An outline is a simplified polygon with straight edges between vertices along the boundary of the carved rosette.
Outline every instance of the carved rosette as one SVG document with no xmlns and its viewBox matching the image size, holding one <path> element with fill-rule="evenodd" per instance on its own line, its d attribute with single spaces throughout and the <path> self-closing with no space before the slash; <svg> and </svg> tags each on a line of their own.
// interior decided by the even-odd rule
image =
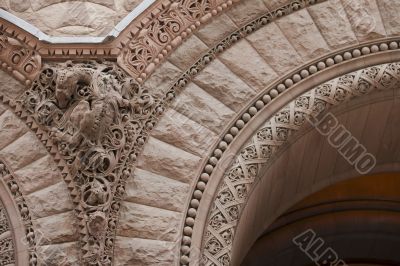
<svg viewBox="0 0 400 266">
<path fill-rule="evenodd" d="M 68 165 L 70 172 L 74 179 L 75 186 L 70 188 L 71 192 L 77 203 L 77 211 L 81 227 L 82 259 L 84 265 L 112 265 L 112 251 L 120 201 L 124 194 L 125 180 L 130 176 L 137 154 L 136 143 L 143 144 L 142 131 L 153 111 L 156 102 L 150 94 L 129 77 L 113 63 L 91 61 L 82 63 L 67 62 L 62 64 L 46 65 L 32 85 L 21 97 L 19 101 L 22 106 L 49 134 L 57 144 L 59 152 Z"/>
<path fill-rule="evenodd" d="M 6 35 L 0 31 L 0 59 L 1 67 L 6 71 L 11 72 L 12 75 L 22 82 L 28 85 L 31 84 L 32 80 L 35 78 L 41 67 L 41 58 L 38 52 L 22 43 L 18 40 L 10 37 Z"/>
</svg>

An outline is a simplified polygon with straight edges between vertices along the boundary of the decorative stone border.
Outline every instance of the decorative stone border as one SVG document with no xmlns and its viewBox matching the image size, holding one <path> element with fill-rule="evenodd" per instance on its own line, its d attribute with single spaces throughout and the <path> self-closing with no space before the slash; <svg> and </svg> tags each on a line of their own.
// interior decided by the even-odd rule
<svg viewBox="0 0 400 266">
<path fill-rule="evenodd" d="M 26 85 L 30 85 L 33 79 L 34 79 L 41 67 L 41 58 L 35 50 L 29 47 L 24 43 L 14 38 L 12 38 L 0 33 L 0 66 L 4 71 L 9 73 L 23 84 Z"/>
<path fill-rule="evenodd" d="M 29 257 L 29 266 L 34 266 L 39 265 L 38 258 L 36 250 L 36 238 L 30 214 L 29 209 L 23 196 L 20 191 L 19 186 L 15 178 L 14 179 L 14 174 L 10 169 L 4 159 L 0 158 L 0 177 L 4 182 L 6 184 L 10 194 L 13 198 L 14 202 L 18 209 L 20 218 L 24 226 L 25 232 L 25 240 L 28 247 Z"/>
<path fill-rule="evenodd" d="M 223 139 L 217 145 L 206 163 L 200 176 L 188 207 L 185 219 L 185 225 L 183 229 L 183 234 L 181 250 L 181 265 L 186 265 L 190 263 L 189 255 L 191 248 L 191 239 L 197 213 L 203 193 L 214 169 L 221 158 L 224 152 L 239 133 L 242 128 L 262 109 L 283 92 L 305 79 L 315 76 L 319 72 L 337 65 L 343 62 L 367 56 L 371 54 L 381 53 L 391 50 L 399 50 L 399 38 L 389 38 L 384 40 L 379 40 L 350 48 L 340 50 L 327 56 L 322 59 L 309 63 L 305 66 L 286 76 L 267 89 L 253 100 L 251 105 L 241 112 L 240 118 L 237 119 L 233 126 L 226 130 Z M 186 86 L 192 79 L 214 59 L 233 44 L 271 21 L 268 14 L 260 17 L 249 24 L 243 27 L 226 38 L 205 54 L 191 67 L 172 85 L 167 94 L 167 99 L 173 99 L 176 93 Z M 279 17 L 299 9 L 297 1 L 294 8 L 292 4 L 276 10 L 274 14 L 279 14 Z M 317 1 L 310 0 L 307 4 L 315 4 Z"/>
<path fill-rule="evenodd" d="M 3 202 L 2 202 L 0 197 L 0 266 L 13 265 L 16 263 L 16 257 L 15 238 L 13 234 L 13 231 L 9 216 Z"/>
<path fill-rule="evenodd" d="M 79 203 L 80 199 L 79 195 L 75 189 L 76 186 L 70 174 L 66 162 L 62 158 L 57 147 L 48 136 L 46 132 L 39 128 L 39 125 L 16 103 L 3 95 L 0 95 L 0 101 L 22 121 L 23 121 L 28 128 L 35 134 L 38 140 L 42 143 L 53 159 L 63 178 L 70 192 L 71 198 L 76 207 Z M 30 230 L 26 229 L 26 238 L 29 245 L 28 249 L 29 257 L 29 266 L 33 266 L 38 265 L 38 261 L 39 259 L 36 252 L 36 242 L 30 244 L 30 241 L 34 241 L 35 239 L 32 235 L 33 231 L 33 227 L 30 227 Z M 20 206 L 27 206 L 21 192 L 19 192 L 19 186 L 16 192 L 11 191 L 11 195 L 18 195 L 19 200 L 25 204 Z M 10 174 L 9 180 L 12 181 L 11 185 L 15 184 L 18 186 L 11 171 L 6 169 Z M 8 165 L 0 157 L 0 168 L 1 164 Z M 29 224 L 30 218 L 26 220 L 22 220 L 24 224 Z M 82 221 L 82 217 L 77 213 L 76 215 L 78 220 Z M 29 214 L 29 210 L 24 208 L 23 212 Z M 14 189 L 17 188 L 13 185 Z"/>
<path fill-rule="evenodd" d="M 137 82 L 142 83 L 161 61 L 165 57 L 195 30 L 211 18 L 229 7 L 233 4 L 232 0 L 224 0 L 220 1 L 214 0 L 203 0 L 199 1 L 193 0 L 181 1 L 177 2 L 169 1 L 162 5 L 165 8 L 154 11 L 154 16 L 150 22 L 146 22 L 145 26 L 139 29 L 135 29 L 129 34 L 125 34 L 124 40 L 120 40 L 122 48 L 117 60 L 120 66 L 132 76 L 137 77 Z"/>
<path fill-rule="evenodd" d="M 317 116 L 331 106 L 337 105 L 356 97 L 367 94 L 374 90 L 386 90 L 398 85 L 400 78 L 400 63 L 394 63 L 370 67 L 349 73 L 322 84 L 297 97 L 273 115 L 252 137 L 250 142 L 243 147 L 232 165 L 225 174 L 223 181 L 219 184 L 217 193 L 213 201 L 213 205 L 209 210 L 209 216 L 207 220 L 207 228 L 204 235 L 203 246 L 203 257 L 205 265 L 229 265 L 231 261 L 231 253 L 236 227 L 241 215 L 245 203 L 252 190 L 254 182 L 258 179 L 259 175 L 276 153 L 289 139 L 291 135 L 300 130 L 308 118 Z"/>
</svg>

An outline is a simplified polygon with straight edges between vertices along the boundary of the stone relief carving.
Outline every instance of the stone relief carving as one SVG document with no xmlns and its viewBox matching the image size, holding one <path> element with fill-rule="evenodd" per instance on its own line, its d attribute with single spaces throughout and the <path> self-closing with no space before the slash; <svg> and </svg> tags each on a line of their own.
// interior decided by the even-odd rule
<svg viewBox="0 0 400 266">
<path fill-rule="evenodd" d="M 18 209 L 19 215 L 25 230 L 25 239 L 21 239 L 26 246 L 29 254 L 29 266 L 35 266 L 39 263 L 37 254 L 36 249 L 36 237 L 33 226 L 30 213 L 28 207 L 24 198 L 19 188 L 19 186 L 12 172 L 7 165 L 7 163 L 0 157 L 0 181 L 5 183 Z M 15 263 L 14 251 L 13 248 L 15 243 L 9 242 L 3 239 L 4 233 L 2 235 L 2 231 L 10 230 L 10 224 L 4 227 L 6 220 L 6 215 L 4 206 L 2 210 L 0 201 L 0 265 L 8 265 L 7 259 L 11 261 L 12 259 Z M 14 239 L 10 231 L 7 237 Z M 1 264 L 3 263 L 3 255 L 5 260 L 5 264 Z"/>
<path fill-rule="evenodd" d="M 146 23 L 130 37 L 128 36 L 126 41 L 122 41 L 122 50 L 118 57 L 118 64 L 133 76 L 137 77 L 139 81 L 143 81 L 153 70 L 155 66 L 171 51 L 173 47 L 177 46 L 190 34 L 203 23 L 232 4 L 231 0 L 226 1 L 206 0 L 185 0 L 181 1 L 173 1 L 157 12 L 150 21 Z"/>
<path fill-rule="evenodd" d="M 2 202 L 0 200 L 0 266 L 6 265 L 15 264 L 15 255 L 13 239 L 10 223 L 8 219 L 6 210 L 4 207 Z"/>
<path fill-rule="evenodd" d="M 77 208 L 78 216 L 81 220 L 82 244 L 82 256 L 84 265 L 111 265 L 113 242 L 118 214 L 120 201 L 124 193 L 124 182 L 129 177 L 136 158 L 137 149 L 133 146 L 144 143 L 142 133 L 147 121 L 152 114 L 156 101 L 151 95 L 113 63 L 109 62 L 100 63 L 92 61 L 80 63 L 74 63 L 70 61 L 62 64 L 46 65 L 32 85 L 18 100 L 21 105 L 34 119 L 39 125 L 45 129 L 57 144 L 59 152 L 67 163 L 76 187 L 72 189 L 72 193 L 77 195 L 78 201 Z"/>
<path fill-rule="evenodd" d="M 304 125 L 307 117 L 316 116 L 330 107 L 356 97 L 370 93 L 371 91 L 392 88 L 400 83 L 400 63 L 393 63 L 368 68 L 347 74 L 323 84 L 296 98 L 272 117 L 254 134 L 250 142 L 245 145 L 226 173 L 217 191 L 215 199 L 208 216 L 203 242 L 202 263 L 207 266 L 216 265 L 220 266 L 230 265 L 232 245 L 237 224 L 242 210 L 254 183 L 260 173 L 261 169 L 267 165 L 277 150 L 284 145 L 292 135 Z"/>
<path fill-rule="evenodd" d="M 12 73 L 12 75 L 25 84 L 29 85 L 39 71 L 41 67 L 41 58 L 38 53 L 38 52 L 25 45 L 16 39 L 11 38 L 0 32 L 0 61 L 2 64 L 1 66 L 4 70 Z"/>
</svg>

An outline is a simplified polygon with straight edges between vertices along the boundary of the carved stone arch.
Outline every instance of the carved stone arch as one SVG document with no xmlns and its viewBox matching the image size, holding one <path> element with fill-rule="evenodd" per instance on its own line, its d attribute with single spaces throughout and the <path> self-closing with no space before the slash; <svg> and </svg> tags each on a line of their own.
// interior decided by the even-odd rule
<svg viewBox="0 0 400 266">
<path fill-rule="evenodd" d="M 338 119 L 339 125 L 343 125 L 350 133 L 353 140 L 357 140 L 360 145 L 366 148 L 366 153 L 372 154 L 376 161 L 366 172 L 359 171 L 355 162 L 345 159 L 345 155 L 341 154 L 345 146 L 335 147 L 331 146 L 330 138 L 321 134 L 310 124 L 303 125 L 297 132 L 290 136 L 288 140 L 273 156 L 264 168 L 260 169 L 259 175 L 252 188 L 245 203 L 235 231 L 235 236 L 232 248 L 232 260 L 231 265 L 238 265 L 243 262 L 244 255 L 251 249 L 255 239 L 270 228 L 272 221 L 276 221 L 286 211 L 303 199 L 328 187 L 357 179 L 362 182 L 373 174 L 373 183 L 375 187 L 386 184 L 380 176 L 390 172 L 398 176 L 400 162 L 395 143 L 397 143 L 399 129 L 396 116 L 399 105 L 399 84 L 384 89 L 372 92 L 331 107 L 321 114 L 322 116 L 328 113 Z M 346 253 L 338 250 L 340 257 L 350 263 L 354 256 L 353 252 Z M 385 255 L 379 253 L 367 255 L 365 249 L 361 248 L 359 255 L 364 253 L 366 258 L 376 256 L 385 261 Z M 387 208 L 379 203 L 369 208 L 376 210 L 383 210 Z M 397 256 L 391 256 L 391 260 L 399 260 Z M 376 198 L 385 199 L 385 193 Z M 391 184 L 395 189 L 399 186 Z M 380 226 L 375 226 L 378 231 Z"/>
<path fill-rule="evenodd" d="M 366 68 L 346 74 L 315 87 L 308 92 L 289 95 L 287 99 L 293 98 L 284 107 L 272 112 L 272 117 L 265 122 L 252 136 L 249 142 L 243 146 L 234 161 L 225 172 L 209 210 L 202 243 L 202 262 L 206 265 L 226 265 L 239 262 L 231 262 L 230 258 L 236 225 L 242 214 L 248 196 L 254 188 L 253 183 L 260 179 L 259 174 L 264 174 L 263 170 L 275 157 L 281 146 L 285 144 L 295 132 L 301 130 L 302 126 L 307 124 L 307 119 L 319 115 L 332 107 L 357 97 L 376 91 L 397 89 L 399 85 L 400 63 L 391 63 Z"/>
<path fill-rule="evenodd" d="M 78 234 L 74 226 L 77 220 L 73 211 L 73 203 L 68 191 L 68 185 L 63 178 L 67 173 L 61 168 L 51 141 L 38 129 L 38 125 L 33 121 L 28 119 L 21 110 L 16 102 L 26 89 L 26 81 L 21 86 L 21 79 L 16 79 L 15 75 L 9 76 L 7 72 L 0 71 L 0 161 L 2 190 L 1 195 L 5 197 L 3 202 L 11 217 L 11 223 L 15 230 L 15 244 L 17 251 L 17 265 L 42 265 L 52 262 L 61 264 L 66 261 L 73 264 L 79 260 L 78 239 Z M 60 222 L 64 224 L 59 228 Z"/>
<path fill-rule="evenodd" d="M 129 180 L 126 201 L 121 200 L 126 188 L 124 183 L 112 182 L 113 193 L 119 204 L 112 204 L 114 222 L 119 207 L 124 208 L 124 223 L 117 228 L 114 223 L 109 224 L 117 231 L 107 231 L 108 236 L 103 243 L 107 250 L 106 259 L 110 259 L 113 248 L 118 243 L 119 263 L 168 264 L 181 262 L 184 266 L 193 258 L 192 264 L 196 264 L 196 252 L 203 231 L 196 230 L 202 218 L 207 215 L 209 201 L 213 196 L 212 190 L 219 178 L 214 178 L 221 166 L 220 157 L 225 149 L 232 151 L 229 143 L 241 138 L 247 138 L 255 128 L 264 122 L 260 111 L 265 106 L 272 112 L 275 104 L 281 108 L 285 102 L 280 93 L 286 90 L 284 95 L 297 94 L 299 87 L 315 85 L 342 74 L 376 64 L 399 60 L 397 51 L 399 44 L 395 29 L 387 27 L 388 31 L 383 33 L 381 20 L 376 30 L 366 38 L 349 38 L 348 24 L 338 36 L 346 39 L 326 37 L 331 42 L 328 48 L 321 34 L 334 33 L 332 25 L 317 16 L 326 4 L 337 3 L 333 1 L 278 1 L 267 7 L 270 2 L 248 0 L 221 19 L 232 22 L 233 27 L 212 39 L 218 20 L 210 21 L 214 24 L 193 37 L 193 32 L 216 14 L 225 13 L 225 9 L 233 3 L 229 1 L 206 1 L 158 2 L 135 21 L 117 39 L 97 44 L 83 44 L 45 43 L 12 25 L 1 22 L 8 37 L 18 40 L 39 53 L 43 61 L 64 61 L 68 59 L 80 59 L 78 63 L 49 64 L 57 73 L 81 80 L 80 85 L 89 83 L 94 71 L 113 64 L 91 63 L 82 66 L 82 61 L 99 58 L 119 62 L 139 83 L 147 79 L 144 86 L 150 94 L 143 96 L 149 100 L 153 95 L 156 100 L 139 124 L 140 132 L 124 155 L 127 163 L 118 165 L 122 180 Z M 250 33 L 268 24 L 273 25 L 277 21 L 295 26 L 286 26 L 287 34 L 292 33 L 290 41 L 296 42 L 298 28 L 308 33 L 310 28 L 320 42 L 309 43 L 310 51 L 305 51 L 300 48 L 294 52 L 306 54 L 304 61 L 291 57 L 295 63 L 285 71 L 273 74 L 266 79 L 260 71 L 261 67 L 250 65 L 239 66 L 233 62 L 249 62 L 240 59 L 260 57 L 247 56 L 245 48 L 243 58 L 235 57 L 234 50 L 239 51 L 245 46 Z M 80 222 L 78 227 L 82 240 L 80 249 L 84 255 L 96 249 L 96 245 L 87 245 L 94 237 L 103 238 L 94 231 L 89 232 L 86 222 L 91 221 L 94 228 L 104 224 L 104 213 L 82 210 L 80 191 L 71 180 L 77 176 L 75 170 L 71 174 L 62 155 L 55 152 L 55 158 L 58 162 L 77 208 Z M 52 124 L 52 118 L 60 114 L 51 99 L 50 103 L 45 101 L 38 104 L 46 111 L 54 111 L 49 117 L 42 113 L 38 115 L 35 109 L 17 104 L 16 110 L 28 124 L 39 119 L 43 124 L 39 131 L 42 141 L 47 141 L 49 137 L 43 128 L 55 129 L 60 140 L 63 130 Z M 233 78 L 235 83 L 225 88 L 237 89 L 241 94 L 216 101 L 217 95 L 210 96 L 213 87 L 203 81 L 216 81 L 208 75 L 220 67 L 227 73 L 242 71 L 242 76 Z M 174 141 L 171 135 L 187 131 L 171 129 L 176 125 L 161 117 L 159 126 L 155 126 L 164 110 L 170 113 L 174 121 L 189 118 L 191 126 L 201 128 L 201 132 L 193 134 L 195 141 L 170 145 Z M 189 99 L 189 104 L 184 107 L 169 108 L 174 98 Z M 96 184 L 93 202 L 97 203 L 103 199 L 97 196 L 105 186 Z M 205 95 L 202 109 L 194 104 L 199 94 Z M 174 196 L 165 196 L 163 182 L 167 183 Z M 80 72 L 89 71 L 90 75 L 74 75 L 74 64 Z M 220 113 L 204 104 L 208 101 L 213 105 L 220 107 Z M 139 167 L 134 173 L 135 179 L 130 178 L 137 158 Z M 199 111 L 199 115 L 190 116 L 189 107 Z M 375 4 L 372 9 L 377 19 L 381 16 Z M 213 128 L 213 121 L 223 121 L 223 126 Z M 149 191 L 150 196 L 137 189 L 138 184 Z M 198 140 L 206 149 L 193 148 Z M 171 82 L 164 82 L 164 76 L 175 76 Z M 200 134 L 211 137 L 208 141 L 200 140 Z M 164 157 L 161 164 L 157 159 L 155 152 Z M 22 80 L 28 85 L 33 81 L 24 76 Z M 175 28 L 177 15 L 183 22 Z M 146 104 L 143 98 L 136 101 L 139 106 Z M 151 223 L 156 230 L 148 230 L 145 225 Z M 144 110 L 135 105 L 133 113 Z M 314 47 L 314 43 L 323 43 L 323 48 Z M 185 58 L 181 65 L 176 64 L 178 58 Z M 20 70 L 4 65 L 8 71 Z M 388 15 L 385 22 L 396 21 Z M 317 18 L 307 16 L 313 10 Z M 251 91 L 247 94 L 239 88 L 245 88 Z M 280 62 L 275 61 L 273 67 L 278 67 Z M 208 86 L 208 93 L 200 88 Z M 279 55 L 285 53 L 271 49 Z M 109 98 L 119 97 L 118 92 Z M 158 33 L 168 37 L 158 38 Z M 122 100 L 131 100 L 125 95 Z M 76 129 L 76 120 L 71 128 Z M 297 17 L 302 23 L 295 23 Z M 135 85 L 139 92 L 145 92 Z M 155 128 L 149 138 L 149 131 Z M 260 91 L 252 90 L 253 85 Z M 145 182 L 146 178 L 155 183 Z M 344 43 L 334 43 L 336 39 Z M 211 171 L 214 177 L 209 180 Z M 92 219 L 86 218 L 94 213 Z M 312 34 L 303 34 L 309 38 Z M 309 52 L 316 48 L 316 53 Z M 204 190 L 208 181 L 208 189 Z M 192 251 L 190 245 L 193 240 Z"/>
<path fill-rule="evenodd" d="M 29 256 L 28 247 L 24 245 L 22 240 L 26 238 L 25 228 L 20 215 L 18 209 L 12 196 L 3 179 L 0 179 L 0 200 L 1 240 L 1 253 L 2 263 L 13 263 L 16 265 L 28 265 L 29 261 Z"/>
<path fill-rule="evenodd" d="M 230 153 L 232 139 L 248 138 L 251 131 L 243 132 L 236 136 L 246 123 L 266 105 L 270 106 L 281 105 L 283 99 L 278 97 L 282 91 L 287 91 L 286 95 L 293 93 L 298 93 L 298 86 L 311 86 L 354 70 L 376 64 L 399 60 L 395 51 L 388 51 L 398 49 L 398 41 L 397 37 L 376 39 L 379 34 L 371 33 L 371 39 L 367 38 L 358 45 L 353 45 L 351 41 L 312 53 L 307 59 L 313 59 L 304 64 L 304 61 L 295 63 L 290 70 L 275 76 L 251 99 L 249 91 L 246 100 L 242 88 L 252 87 L 251 79 L 264 79 L 257 71 L 258 66 L 249 64 L 242 67 L 239 62 L 250 63 L 245 58 L 254 58 L 254 53 L 250 55 L 245 54 L 246 49 L 241 49 L 251 36 L 259 29 L 266 28 L 271 14 L 267 13 L 235 31 L 219 35 L 218 38 L 225 37 L 222 41 L 211 42 L 212 48 L 207 50 L 201 42 L 208 37 L 205 33 L 188 40 L 188 46 L 183 45 L 171 55 L 167 63 L 160 66 L 156 73 L 143 84 L 151 89 L 163 88 L 167 99 L 176 98 L 189 105 L 199 98 L 195 93 L 203 94 L 204 98 L 212 96 L 235 111 L 232 119 L 221 119 L 217 115 L 230 116 L 229 112 L 224 108 L 220 114 L 215 114 L 217 121 L 224 121 L 226 128 L 219 128 L 219 140 L 213 143 L 213 148 L 209 152 L 209 156 L 203 157 L 202 164 L 205 168 L 201 172 L 197 172 L 198 180 L 192 187 L 192 197 L 188 200 L 185 217 L 182 222 L 181 264 L 185 265 L 190 262 L 196 264 L 198 255 L 202 230 L 197 230 L 197 226 L 202 226 L 209 207 L 206 203 L 199 206 L 199 201 L 209 201 L 213 194 L 213 190 L 217 187 L 218 178 L 213 178 L 220 173 L 221 165 L 214 166 L 221 161 L 228 161 L 232 158 L 219 159 L 222 153 Z M 286 15 L 279 18 L 279 22 L 291 24 L 300 17 L 304 16 L 307 11 L 292 7 L 298 4 L 293 2 L 281 7 L 275 6 L 274 13 Z M 201 123 L 205 122 L 188 111 L 192 106 L 186 108 L 173 106 L 172 109 Z M 231 88 L 225 84 L 218 88 L 220 80 L 214 82 L 213 77 L 220 78 L 224 74 L 233 80 Z M 260 116 L 256 115 L 254 121 L 259 121 L 254 124 L 249 123 L 245 128 L 255 128 L 261 124 Z M 322 3 L 315 5 L 315 13 L 322 12 L 323 7 L 332 3 Z M 242 93 L 241 98 L 234 94 L 228 95 L 236 89 Z M 271 53 L 282 54 L 279 50 L 274 47 Z M 173 73 L 173 78 L 163 76 L 163 73 Z M 310 30 L 305 25 L 298 27 L 306 31 Z M 192 57 L 193 47 L 198 48 L 196 54 Z M 240 99 L 230 100 L 231 95 Z M 166 170 L 155 167 L 154 171 Z M 296 41 L 295 33 L 291 41 Z M 317 35 L 322 38 L 321 30 Z M 226 97 L 220 96 L 227 91 Z M 181 75 L 181 68 L 186 71 Z M 318 26 L 324 23 L 319 20 Z M 214 177 L 209 179 L 212 172 Z M 184 62 L 178 63 L 181 58 Z M 193 101 L 187 100 L 190 96 Z M 207 190 L 204 190 L 208 181 Z M 288 26 L 286 33 L 290 31 Z M 167 137 L 162 136 L 168 142 Z M 235 126 L 236 121 L 240 124 Z"/>
</svg>

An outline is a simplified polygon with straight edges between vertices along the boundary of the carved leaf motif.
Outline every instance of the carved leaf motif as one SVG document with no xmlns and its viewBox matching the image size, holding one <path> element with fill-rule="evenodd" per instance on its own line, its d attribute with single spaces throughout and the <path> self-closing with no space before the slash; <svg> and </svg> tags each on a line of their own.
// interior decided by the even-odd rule
<svg viewBox="0 0 400 266">
<path fill-rule="evenodd" d="M 42 70 L 39 76 L 32 85 L 19 100 L 24 109 L 48 132 L 58 145 L 58 149 L 67 163 L 77 185 L 77 189 L 80 193 L 80 202 L 78 210 L 83 212 L 82 227 L 86 228 L 86 233 L 82 240 L 83 264 L 88 265 L 110 265 L 112 258 L 112 244 L 119 207 L 118 200 L 122 197 L 124 190 L 121 184 L 130 174 L 130 166 L 125 165 L 127 157 L 132 157 L 130 153 L 134 146 L 135 141 L 140 138 L 141 130 L 153 112 L 156 103 L 151 95 L 131 78 L 126 76 L 114 63 L 97 63 L 93 61 L 81 63 L 66 62 L 62 64 L 48 65 Z"/>
</svg>

